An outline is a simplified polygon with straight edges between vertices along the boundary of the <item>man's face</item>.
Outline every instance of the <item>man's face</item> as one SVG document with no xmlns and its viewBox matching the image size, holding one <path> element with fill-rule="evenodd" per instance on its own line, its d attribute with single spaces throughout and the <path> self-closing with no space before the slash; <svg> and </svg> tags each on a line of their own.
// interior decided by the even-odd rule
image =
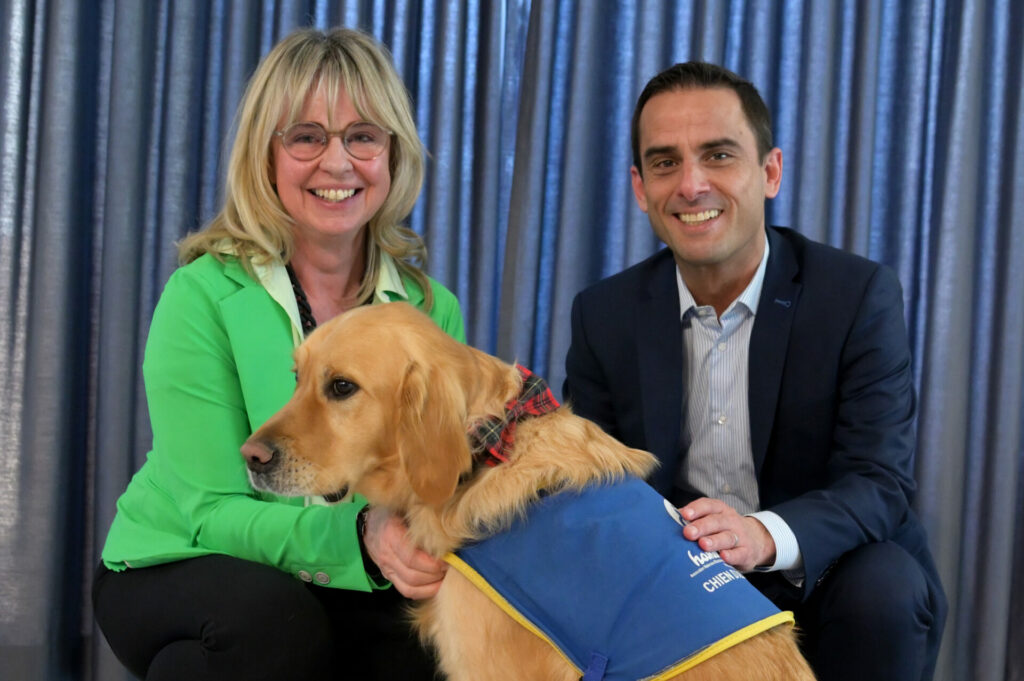
<svg viewBox="0 0 1024 681">
<path fill-rule="evenodd" d="M 772 148 L 763 161 L 759 158 L 755 136 L 742 110 L 738 94 L 727 88 L 693 88 L 662 92 L 648 100 L 639 118 L 639 147 L 642 170 L 632 167 L 632 185 L 639 207 L 648 215 L 656 235 L 670 247 L 685 278 L 688 272 L 700 272 L 726 278 L 751 276 L 763 256 L 764 200 L 778 194 L 782 168 L 781 150 Z"/>
</svg>

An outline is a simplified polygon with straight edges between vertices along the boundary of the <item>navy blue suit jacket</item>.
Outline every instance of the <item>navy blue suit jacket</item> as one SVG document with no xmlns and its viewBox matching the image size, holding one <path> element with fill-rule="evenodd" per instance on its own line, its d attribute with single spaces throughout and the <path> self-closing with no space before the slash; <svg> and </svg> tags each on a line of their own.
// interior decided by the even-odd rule
<svg viewBox="0 0 1024 681">
<path fill-rule="evenodd" d="M 830 566 L 846 552 L 867 542 L 894 540 L 919 560 L 934 588 L 940 588 L 922 528 L 910 506 L 916 486 L 913 478 L 915 398 L 900 284 L 891 268 L 809 240 L 788 228 L 768 228 L 770 252 L 751 337 L 749 356 L 749 407 L 752 450 L 762 509 L 777 512 L 792 528 L 804 557 L 805 599 Z M 589 418 L 625 444 L 652 452 L 662 463 L 649 482 L 665 496 L 673 496 L 673 483 L 683 457 L 684 371 L 681 324 L 674 260 L 665 248 L 652 257 L 579 293 L 573 304 L 571 345 L 567 356 L 564 394 L 576 413 Z"/>
</svg>

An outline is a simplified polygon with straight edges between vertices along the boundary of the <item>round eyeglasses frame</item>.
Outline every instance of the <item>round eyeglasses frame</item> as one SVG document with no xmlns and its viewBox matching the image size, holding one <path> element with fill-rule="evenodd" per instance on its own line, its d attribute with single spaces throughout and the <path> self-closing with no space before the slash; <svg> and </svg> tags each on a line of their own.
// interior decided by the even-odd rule
<svg viewBox="0 0 1024 681">
<path fill-rule="evenodd" d="M 331 137 L 339 137 L 346 151 L 355 159 L 367 161 L 377 158 L 389 147 L 388 143 L 395 132 L 388 129 L 365 121 L 355 121 L 342 130 L 330 131 L 318 123 L 306 121 L 295 123 L 282 130 L 276 130 L 273 134 L 281 138 L 283 148 L 293 158 L 300 161 L 311 161 L 320 157 L 327 148 Z M 378 150 L 369 153 L 350 142 L 350 130 L 360 127 L 380 130 L 386 137 Z M 316 133 L 319 143 L 319 147 L 314 154 L 296 153 L 296 143 L 288 144 L 288 134 L 300 127 L 305 127 Z"/>
</svg>

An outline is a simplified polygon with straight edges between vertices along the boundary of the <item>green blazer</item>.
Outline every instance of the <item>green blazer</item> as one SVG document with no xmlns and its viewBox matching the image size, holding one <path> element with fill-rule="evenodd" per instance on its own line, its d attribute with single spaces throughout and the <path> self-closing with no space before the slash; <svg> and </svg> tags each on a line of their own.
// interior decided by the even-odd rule
<svg viewBox="0 0 1024 681">
<path fill-rule="evenodd" d="M 295 322 L 294 298 L 283 300 L 279 286 L 283 268 L 276 268 L 278 300 L 232 257 L 222 262 L 208 255 L 180 268 L 170 277 L 154 313 L 142 366 L 153 434 L 152 451 L 121 497 L 101 557 L 110 570 L 143 567 L 217 553 L 267 564 L 326 586 L 367 591 L 375 587 L 365 573 L 355 532 L 355 516 L 365 503 L 361 500 L 329 506 L 253 491 L 239 447 L 250 434 L 287 402 L 296 387 L 291 354 L 301 337 Z M 455 295 L 431 279 L 434 302 L 429 314 L 452 337 L 465 342 L 462 313 Z M 378 302 L 404 299 L 421 308 L 424 294 L 412 279 L 401 277 L 399 285 L 383 286 L 383 275 L 375 296 Z M 381 269 L 397 275 L 393 263 Z"/>
</svg>

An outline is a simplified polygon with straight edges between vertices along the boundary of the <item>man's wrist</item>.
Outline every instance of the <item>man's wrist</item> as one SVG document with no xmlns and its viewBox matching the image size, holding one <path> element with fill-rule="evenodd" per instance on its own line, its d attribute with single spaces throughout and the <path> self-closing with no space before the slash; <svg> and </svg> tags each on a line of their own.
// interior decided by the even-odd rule
<svg viewBox="0 0 1024 681">
<path fill-rule="evenodd" d="M 760 511 L 747 515 L 761 523 L 767 531 L 775 545 L 775 559 L 771 565 L 756 566 L 755 570 L 760 572 L 782 570 L 797 570 L 802 568 L 802 557 L 797 540 L 791 528 L 779 515 L 771 511 Z"/>
</svg>

